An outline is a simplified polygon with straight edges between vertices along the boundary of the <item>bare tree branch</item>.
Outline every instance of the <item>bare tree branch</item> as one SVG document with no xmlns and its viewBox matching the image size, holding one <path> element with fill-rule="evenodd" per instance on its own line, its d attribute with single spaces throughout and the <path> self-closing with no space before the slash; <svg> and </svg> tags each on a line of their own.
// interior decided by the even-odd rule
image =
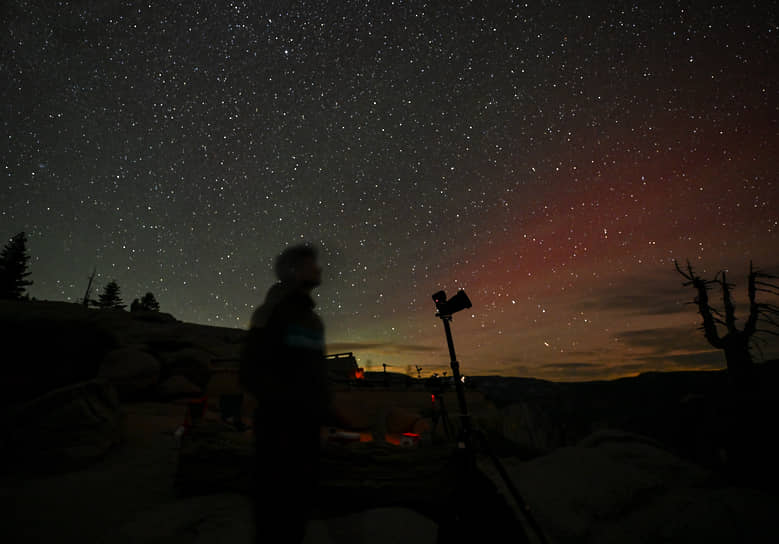
<svg viewBox="0 0 779 544">
<path fill-rule="evenodd" d="M 775 305 L 764 303 L 759 303 L 758 306 L 761 312 L 766 312 L 779 314 L 779 308 Z"/>
<path fill-rule="evenodd" d="M 761 315 L 762 320 L 767 322 L 772 325 L 779 328 L 779 322 L 775 321 L 770 315 Z"/>
<path fill-rule="evenodd" d="M 770 294 L 779 296 L 779 291 L 772 290 L 763 288 L 756 288 L 756 291 L 761 292 L 765 292 Z"/>
<path fill-rule="evenodd" d="M 690 275 L 684 273 L 679 266 L 678 262 L 675 258 L 673 261 L 676 269 L 679 274 L 686 278 L 689 282 L 683 284 L 684 286 L 688 285 L 692 283 L 692 275 L 690 266 L 689 261 L 687 262 L 688 266 L 689 269 L 690 267 Z"/>
<path fill-rule="evenodd" d="M 736 333 L 735 322 L 735 308 L 732 301 L 730 293 L 730 286 L 732 285 L 727 283 L 726 274 L 723 270 L 722 275 L 722 279 L 720 283 L 722 288 L 723 296 L 723 302 L 726 316 L 725 318 L 727 325 L 728 333 Z"/>
<path fill-rule="evenodd" d="M 755 283 L 758 285 L 761 285 L 769 287 L 775 289 L 779 289 L 779 285 L 769 282 L 756 281 Z"/>
<path fill-rule="evenodd" d="M 714 347 L 721 349 L 723 345 L 716 328 L 716 323 L 713 317 L 708 300 L 708 292 L 709 285 L 717 282 L 707 281 L 695 275 L 689 260 L 687 260 L 687 272 L 682 271 L 676 260 L 673 261 L 677 271 L 686 279 L 690 281 L 687 284 L 693 285 L 697 291 L 698 296 L 694 300 L 703 319 L 703 325 L 704 335 L 707 340 Z"/>
<path fill-rule="evenodd" d="M 755 274 L 752 262 L 750 259 L 750 270 L 748 278 L 748 295 L 750 306 L 750 313 L 744 328 L 744 333 L 747 337 L 751 337 L 755 333 L 759 312 L 759 308 L 756 302 L 756 295 Z"/>
</svg>

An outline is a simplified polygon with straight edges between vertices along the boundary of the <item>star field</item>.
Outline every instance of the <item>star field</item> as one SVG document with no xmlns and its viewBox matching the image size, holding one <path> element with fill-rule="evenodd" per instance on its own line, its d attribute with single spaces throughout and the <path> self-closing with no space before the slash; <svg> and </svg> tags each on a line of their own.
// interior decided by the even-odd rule
<svg viewBox="0 0 779 544">
<path fill-rule="evenodd" d="M 27 231 L 35 298 L 79 301 L 94 266 L 98 288 L 116 278 L 126 302 L 151 290 L 164 310 L 185 321 L 243 328 L 272 281 L 271 262 L 286 244 L 308 241 L 320 246 L 325 277 L 316 297 L 332 351 L 354 350 L 362 364 L 445 368 L 449 358 L 430 294 L 465 287 L 475 307 L 455 316 L 453 331 L 464 372 L 574 379 L 609 377 L 649 370 L 724 367 L 724 355 L 706 344 L 673 260 L 689 259 L 704 276 L 726 268 L 743 303 L 749 258 L 760 268 L 779 273 L 777 193 L 777 9 L 770 3 L 600 3 L 596 6 L 551 2 L 403 2 L 263 3 L 31 2 L 12 0 L 2 8 L 2 119 L 0 235 Z M 766 355 L 779 352 L 770 338 Z"/>
</svg>

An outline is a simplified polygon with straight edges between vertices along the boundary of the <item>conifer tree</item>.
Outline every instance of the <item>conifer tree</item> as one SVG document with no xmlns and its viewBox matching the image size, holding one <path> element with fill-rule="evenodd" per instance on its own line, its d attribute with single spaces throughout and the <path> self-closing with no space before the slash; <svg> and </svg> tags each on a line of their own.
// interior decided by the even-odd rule
<svg viewBox="0 0 779 544">
<path fill-rule="evenodd" d="M 98 306 L 103 309 L 124 309 L 126 305 L 123 302 L 120 296 L 120 289 L 116 281 L 112 279 L 105 287 L 103 292 L 99 296 Z"/>
<path fill-rule="evenodd" d="M 147 292 L 140 300 L 140 308 L 144 310 L 151 311 L 155 311 L 159 312 L 160 308 L 159 304 L 156 300 L 155 296 L 151 292 Z"/>
<path fill-rule="evenodd" d="M 32 285 L 34 282 L 24 279 L 31 274 L 27 269 L 27 264 L 30 258 L 27 253 L 26 246 L 27 239 L 25 232 L 20 232 L 13 237 L 5 246 L 0 254 L 0 299 L 4 299 L 17 300 L 22 299 L 27 286 Z"/>
</svg>

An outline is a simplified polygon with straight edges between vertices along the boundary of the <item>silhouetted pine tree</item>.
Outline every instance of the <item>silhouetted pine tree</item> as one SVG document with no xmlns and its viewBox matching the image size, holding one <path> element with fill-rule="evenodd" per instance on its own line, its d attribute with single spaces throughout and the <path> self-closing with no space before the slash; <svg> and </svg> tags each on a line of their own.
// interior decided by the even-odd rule
<svg viewBox="0 0 779 544">
<path fill-rule="evenodd" d="M 6 299 L 17 300 L 22 299 L 27 286 L 32 285 L 34 282 L 24 279 L 31 274 L 27 270 L 27 263 L 30 258 L 27 254 L 26 245 L 27 240 L 25 232 L 20 232 L 13 237 L 5 246 L 0 254 L 0 299 Z"/>
<path fill-rule="evenodd" d="M 155 297 L 151 292 L 147 292 L 140 300 L 140 308 L 144 310 L 153 311 L 160 311 L 160 307 Z"/>
<path fill-rule="evenodd" d="M 120 289 L 116 281 L 114 279 L 105 286 L 103 293 L 99 295 L 99 300 L 97 304 L 101 309 L 124 309 L 126 305 L 123 302 L 120 296 Z"/>
</svg>

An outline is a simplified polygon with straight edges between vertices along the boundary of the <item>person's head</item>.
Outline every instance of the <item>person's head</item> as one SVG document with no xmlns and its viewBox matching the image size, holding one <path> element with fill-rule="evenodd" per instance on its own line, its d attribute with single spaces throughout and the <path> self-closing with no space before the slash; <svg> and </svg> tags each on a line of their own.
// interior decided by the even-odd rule
<svg viewBox="0 0 779 544">
<path fill-rule="evenodd" d="M 275 274 L 280 282 L 302 287 L 305 289 L 312 289 L 321 284 L 321 269 L 317 262 L 318 252 L 313 246 L 306 244 L 287 247 L 276 259 L 275 264 Z"/>
</svg>

